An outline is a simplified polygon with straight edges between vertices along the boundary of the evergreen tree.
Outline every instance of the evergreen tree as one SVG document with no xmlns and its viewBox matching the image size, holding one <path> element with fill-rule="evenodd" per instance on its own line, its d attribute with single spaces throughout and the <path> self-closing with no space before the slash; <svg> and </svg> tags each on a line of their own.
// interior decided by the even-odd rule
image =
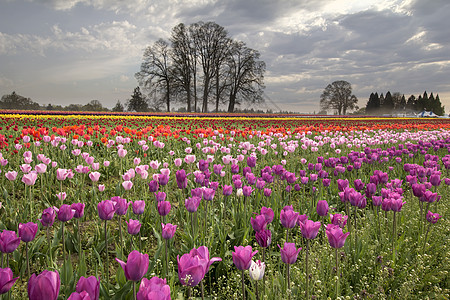
<svg viewBox="0 0 450 300">
<path fill-rule="evenodd" d="M 367 103 L 366 108 L 365 110 L 366 114 L 375 114 L 379 111 L 380 107 L 380 100 L 378 94 L 379 93 L 371 93 L 369 100 Z"/>
<path fill-rule="evenodd" d="M 437 110 L 435 112 L 436 114 L 441 116 L 445 114 L 445 108 L 442 104 L 440 100 L 439 95 L 437 94 L 435 99 Z"/>
<path fill-rule="evenodd" d="M 124 111 L 124 107 L 120 101 L 119 99 L 116 104 L 112 110 L 114 112 L 122 112 Z"/>
<path fill-rule="evenodd" d="M 416 109 L 416 99 L 414 95 L 411 95 L 408 99 L 406 105 L 406 109 L 411 111 L 415 111 Z"/>
<path fill-rule="evenodd" d="M 134 91 L 132 97 L 127 103 L 127 110 L 130 111 L 143 112 L 148 111 L 148 103 L 144 97 L 143 97 L 141 92 L 139 86 L 134 89 Z"/>
<path fill-rule="evenodd" d="M 406 102 L 405 95 L 403 94 L 400 101 L 399 105 L 399 109 L 404 110 L 406 109 L 406 104 L 407 104 Z"/>
<path fill-rule="evenodd" d="M 390 92 L 388 91 L 384 99 L 383 106 L 382 106 L 384 111 L 389 113 L 392 112 L 395 106 L 393 98 Z"/>
</svg>

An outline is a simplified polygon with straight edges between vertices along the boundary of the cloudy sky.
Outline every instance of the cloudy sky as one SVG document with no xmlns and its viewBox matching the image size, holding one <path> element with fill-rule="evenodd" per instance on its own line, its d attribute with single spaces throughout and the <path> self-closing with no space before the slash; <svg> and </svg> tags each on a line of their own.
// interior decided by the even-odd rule
<svg viewBox="0 0 450 300">
<path fill-rule="evenodd" d="M 261 59 L 266 62 L 265 93 L 280 109 L 301 112 L 319 111 L 319 96 L 329 83 L 338 80 L 345 80 L 351 83 L 360 107 L 365 106 L 371 92 L 383 93 L 387 91 L 418 95 L 425 91 L 438 93 L 448 113 L 450 105 L 450 1 L 442 0 L 212 0 L 0 0 L 0 96 L 14 91 L 41 104 L 85 104 L 94 99 L 100 100 L 104 106 L 112 108 L 118 100 L 123 102 L 129 98 L 137 84 L 134 74 L 139 70 L 144 49 L 159 38 L 168 38 L 173 27 L 180 23 L 189 24 L 200 21 L 213 21 L 226 28 L 232 37 L 261 52 Z M 274 105 L 267 100 L 267 107 L 276 110 Z"/>
</svg>

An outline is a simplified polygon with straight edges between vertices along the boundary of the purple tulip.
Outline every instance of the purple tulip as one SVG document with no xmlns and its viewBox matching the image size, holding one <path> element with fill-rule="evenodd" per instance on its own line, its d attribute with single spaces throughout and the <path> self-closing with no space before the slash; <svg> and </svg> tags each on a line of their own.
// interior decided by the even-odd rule
<svg viewBox="0 0 450 300">
<path fill-rule="evenodd" d="M 274 211 L 269 207 L 270 208 L 264 207 L 262 207 L 260 213 L 260 214 L 264 216 L 267 224 L 272 222 L 274 217 Z"/>
<path fill-rule="evenodd" d="M 36 235 L 38 229 L 38 225 L 37 224 L 32 222 L 29 222 L 24 224 L 20 223 L 18 227 L 18 234 L 22 241 L 25 242 L 29 242 L 33 241 Z"/>
<path fill-rule="evenodd" d="M 246 198 L 247 197 L 251 196 L 251 194 L 253 190 L 251 186 L 244 186 L 243 189 L 243 194 Z"/>
<path fill-rule="evenodd" d="M 329 243 L 331 247 L 336 249 L 341 248 L 343 247 L 346 240 L 346 239 L 350 233 L 348 231 L 345 235 L 342 230 L 339 226 L 331 224 L 328 224 L 327 228 L 326 229 L 326 234 L 328 238 Z"/>
<path fill-rule="evenodd" d="M 426 188 L 424 184 L 412 184 L 412 188 L 411 186 L 414 196 L 415 196 L 419 198 L 423 196 L 426 191 Z"/>
<path fill-rule="evenodd" d="M 264 215 L 257 215 L 254 219 L 252 216 L 250 221 L 253 228 L 255 232 L 258 232 L 262 230 L 266 229 L 267 222 Z"/>
<path fill-rule="evenodd" d="M 382 196 L 372 196 L 372 202 L 375 207 L 381 206 L 382 204 Z"/>
<path fill-rule="evenodd" d="M 317 214 L 322 217 L 327 215 L 329 209 L 328 204 L 326 200 L 319 200 L 317 204 L 316 211 L 317 209 Z"/>
<path fill-rule="evenodd" d="M 345 188 L 349 187 L 349 183 L 347 179 L 343 180 L 344 179 L 338 179 L 337 182 L 339 191 L 341 191 L 341 192 L 345 190 Z"/>
<path fill-rule="evenodd" d="M 280 216 L 281 224 L 286 228 L 294 228 L 297 222 L 297 221 L 299 214 L 298 212 L 294 212 L 292 209 L 292 206 L 285 206 L 281 211 Z"/>
<path fill-rule="evenodd" d="M 201 201 L 201 198 L 199 197 L 197 197 L 193 196 L 195 197 L 190 197 L 186 199 L 185 200 L 185 206 L 188 211 L 188 212 L 192 213 L 197 211 L 198 208 Z"/>
<path fill-rule="evenodd" d="M 76 286 L 76 292 L 80 293 L 84 291 L 86 291 L 89 295 L 91 300 L 99 300 L 100 285 L 99 281 L 95 276 L 91 276 L 87 278 L 83 276 L 81 276 Z"/>
<path fill-rule="evenodd" d="M 434 193 L 430 191 L 426 190 L 423 194 L 419 199 L 420 201 L 425 202 L 432 203 L 436 201 L 438 197 L 437 193 Z"/>
<path fill-rule="evenodd" d="M 56 215 L 56 214 L 55 210 L 51 207 L 44 209 L 43 213 L 42 214 L 41 219 L 39 219 L 43 227 L 49 227 L 53 225 Z"/>
<path fill-rule="evenodd" d="M 280 248 L 281 254 L 281 258 L 284 263 L 289 264 L 294 264 L 296 261 L 299 253 L 302 248 L 296 248 L 295 243 L 284 243 L 284 247 L 282 249 L 279 244 L 278 247 Z"/>
<path fill-rule="evenodd" d="M 361 179 L 358 179 L 354 180 L 354 185 L 356 190 L 359 191 L 364 189 L 364 185 L 365 185 L 363 181 Z"/>
<path fill-rule="evenodd" d="M 208 247 L 202 246 L 197 249 L 195 248 L 190 251 L 191 252 L 184 254 L 180 259 L 179 255 L 177 256 L 178 268 L 178 273 L 179 279 L 182 285 L 186 285 L 191 287 L 198 285 L 208 271 L 211 264 L 216 261 L 221 261 L 221 258 L 216 258 L 209 259 L 209 252 Z"/>
<path fill-rule="evenodd" d="M 137 300 L 147 300 L 151 299 L 166 300 L 171 300 L 170 291 L 170 287 L 167 283 L 166 279 L 161 279 L 155 276 L 148 280 L 147 278 L 143 278 L 141 282 L 139 290 L 137 294 Z"/>
<path fill-rule="evenodd" d="M 38 275 L 34 274 L 31 276 L 28 282 L 28 288 L 27 286 L 29 300 L 43 300 L 41 299 L 50 300 L 56 300 L 58 297 L 60 289 L 60 277 L 58 271 L 51 271 L 45 270 Z"/>
<path fill-rule="evenodd" d="M 193 188 L 195 189 L 191 189 L 191 196 L 193 197 L 197 197 L 202 198 L 203 196 L 203 189 L 201 188 Z"/>
<path fill-rule="evenodd" d="M 440 185 L 441 181 L 440 174 L 434 174 L 430 176 L 429 180 L 432 185 L 436 187 Z"/>
<path fill-rule="evenodd" d="M 377 189 L 377 188 L 376 184 L 372 183 L 368 183 L 366 187 L 366 191 L 365 192 L 367 197 L 368 197 L 375 194 Z"/>
<path fill-rule="evenodd" d="M 99 217 L 103 220 L 110 220 L 113 218 L 115 211 L 115 207 L 113 201 L 109 200 L 104 200 L 97 204 Z"/>
<path fill-rule="evenodd" d="M 5 253 L 11 253 L 15 251 L 19 245 L 21 240 L 16 234 L 16 232 L 12 231 L 4 230 L 0 235 L 0 252 Z"/>
<path fill-rule="evenodd" d="M 429 223 L 434 224 L 439 220 L 442 216 L 437 213 L 433 213 L 430 211 L 429 210 L 426 216 L 426 219 Z"/>
<path fill-rule="evenodd" d="M 271 231 L 268 229 L 264 229 L 260 231 L 255 233 L 255 237 L 260 247 L 267 248 L 271 243 Z"/>
<path fill-rule="evenodd" d="M 74 216 L 73 217 L 77 219 L 83 217 L 84 213 L 85 204 L 83 203 L 74 203 L 72 204 L 71 205 L 71 209 L 75 210 Z"/>
<path fill-rule="evenodd" d="M 203 193 L 203 198 L 208 201 L 212 201 L 214 197 L 215 193 L 215 190 L 211 188 L 204 188 Z"/>
<path fill-rule="evenodd" d="M 245 246 L 247 247 L 240 246 L 238 247 L 234 246 L 235 252 L 232 252 L 232 258 L 235 265 L 239 270 L 246 270 L 250 268 L 252 257 L 258 252 L 257 250 L 253 252 L 251 246 Z"/>
<path fill-rule="evenodd" d="M 127 280 L 134 281 L 139 281 L 147 273 L 149 264 L 149 258 L 148 254 L 142 254 L 134 249 L 128 256 L 127 263 L 124 262 L 116 258 L 116 260 L 121 266 L 124 271 Z"/>
<path fill-rule="evenodd" d="M 84 291 L 80 292 L 82 293 L 74 292 L 72 293 L 67 300 L 92 300 L 88 292 Z"/>
<path fill-rule="evenodd" d="M 167 240 L 170 239 L 172 239 L 176 231 L 177 227 L 177 225 L 174 225 L 170 223 L 165 224 L 161 223 L 162 227 L 162 237 Z"/>
<path fill-rule="evenodd" d="M 177 185 L 179 189 L 184 189 L 188 186 L 187 185 L 188 182 L 186 173 L 184 169 L 182 169 L 177 171 L 176 172 L 176 179 Z"/>
<path fill-rule="evenodd" d="M 392 199 L 391 202 L 391 210 L 395 212 L 400 212 L 402 208 L 402 206 L 407 202 L 403 202 L 402 199 Z"/>
<path fill-rule="evenodd" d="M 63 204 L 59 209 L 55 207 L 54 208 L 57 214 L 58 220 L 62 222 L 66 222 L 70 220 L 74 217 L 75 213 L 75 210 L 71 208 L 71 206 L 67 204 Z"/>
<path fill-rule="evenodd" d="M 150 193 L 154 193 L 154 192 L 158 191 L 159 187 L 159 185 L 158 181 L 154 180 L 153 180 L 149 182 L 148 185 Z"/>
<path fill-rule="evenodd" d="M 116 197 L 112 197 L 111 200 L 112 201 L 114 205 L 115 213 L 120 216 L 122 216 L 126 214 L 127 212 L 127 210 L 131 202 L 127 202 L 127 200 L 118 196 L 114 196 Z"/>
<path fill-rule="evenodd" d="M 145 209 L 145 201 L 143 200 L 137 200 L 132 203 L 132 209 L 134 214 L 139 215 L 143 214 Z"/>
<path fill-rule="evenodd" d="M 141 224 L 139 221 L 140 220 L 135 220 L 131 219 L 128 221 L 126 221 L 127 226 L 127 230 L 129 234 L 134 235 L 138 234 L 140 232 Z"/>
<path fill-rule="evenodd" d="M 231 173 L 235 173 L 233 174 L 239 173 L 239 165 L 234 164 L 232 165 L 231 166 Z"/>
<path fill-rule="evenodd" d="M 264 188 L 264 196 L 266 197 L 270 197 L 272 192 L 273 191 L 269 188 Z"/>
<path fill-rule="evenodd" d="M 4 294 L 8 292 L 19 277 L 13 278 L 13 273 L 11 269 L 9 268 L 0 268 L 0 295 Z"/>
<path fill-rule="evenodd" d="M 331 224 L 339 226 L 340 228 L 344 228 L 347 223 L 348 216 L 344 216 L 340 214 L 333 214 L 335 215 L 330 214 Z M 380 197 L 381 199 L 381 196 Z"/>
<path fill-rule="evenodd" d="M 160 215 L 161 216 L 165 216 L 169 214 L 171 209 L 171 205 L 169 201 L 160 201 L 162 202 L 158 202 L 157 208 Z"/>
<path fill-rule="evenodd" d="M 248 156 L 250 157 L 247 157 L 247 165 L 251 168 L 255 167 L 256 165 L 256 157 L 252 156 Z"/>
<path fill-rule="evenodd" d="M 297 219 L 297 225 L 300 226 L 302 226 L 300 225 L 306 222 L 307 219 L 308 221 L 308 216 L 306 214 L 300 215 L 300 213 Z"/>
<path fill-rule="evenodd" d="M 223 195 L 225 196 L 229 196 L 231 195 L 233 190 L 233 186 L 231 185 L 223 185 Z"/>
<path fill-rule="evenodd" d="M 314 222 L 311 220 L 306 220 L 305 222 L 300 224 L 301 232 L 304 238 L 309 239 L 315 239 L 321 226 L 321 223 L 319 222 Z"/>
<path fill-rule="evenodd" d="M 201 159 L 200 159 L 198 163 L 199 165 L 199 170 L 203 172 L 204 171 L 208 169 L 209 168 L 209 164 L 208 161 Z"/>
</svg>

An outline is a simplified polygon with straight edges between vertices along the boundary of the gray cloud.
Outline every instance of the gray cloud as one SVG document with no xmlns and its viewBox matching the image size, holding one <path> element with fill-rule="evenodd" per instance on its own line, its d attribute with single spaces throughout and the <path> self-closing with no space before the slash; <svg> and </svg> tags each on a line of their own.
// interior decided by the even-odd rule
<svg viewBox="0 0 450 300">
<path fill-rule="evenodd" d="M 0 63 L 2 67 L 0 78 L 0 90 L 20 88 L 25 96 L 44 102 L 54 99 L 61 103 L 87 102 L 95 97 L 111 108 L 118 99 L 125 100 L 137 84 L 132 76 L 138 70 L 144 48 L 159 38 L 169 38 L 171 29 L 180 22 L 190 24 L 199 21 L 213 21 L 225 27 L 233 37 L 260 51 L 261 57 L 266 63 L 266 94 L 282 108 L 305 112 L 317 111 L 320 95 L 327 84 L 337 80 L 347 80 L 352 84 L 354 92 L 360 99 L 359 105 L 364 106 L 371 92 L 399 91 L 408 95 L 421 93 L 425 90 L 439 93 L 444 104 L 450 107 L 450 86 L 447 82 L 450 75 L 450 36 L 445 29 L 450 27 L 450 4 L 447 0 L 417 1 L 386 0 L 382 2 L 371 0 L 366 2 L 337 0 L 333 1 L 293 0 L 274 1 L 262 0 L 239 1 L 201 0 L 188 1 L 148 0 L 131 1 L 109 0 L 29 0 L 25 2 L 6 2 L 4 10 L 0 9 Z M 1 14 L 20 9 L 22 19 L 27 17 L 27 5 L 37 12 L 36 16 L 28 13 L 29 20 L 12 28 L 7 26 L 12 18 Z M 39 23 L 39 19 L 46 19 L 45 23 Z"/>
</svg>

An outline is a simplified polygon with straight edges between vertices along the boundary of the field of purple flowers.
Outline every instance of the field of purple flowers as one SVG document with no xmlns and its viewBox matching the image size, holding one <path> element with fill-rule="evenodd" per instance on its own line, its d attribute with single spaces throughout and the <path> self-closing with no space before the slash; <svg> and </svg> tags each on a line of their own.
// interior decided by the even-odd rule
<svg viewBox="0 0 450 300">
<path fill-rule="evenodd" d="M 23 133 L 14 145 L 15 153 L 0 151 L 1 202 L 0 215 L 0 298 L 5 299 L 200 299 L 449 299 L 449 240 L 450 130 L 404 130 L 324 131 L 297 133 L 266 133 L 256 130 L 248 137 L 214 131 L 209 135 L 131 139 L 120 133 L 103 141 L 72 135 L 49 134 L 38 138 Z"/>
</svg>

